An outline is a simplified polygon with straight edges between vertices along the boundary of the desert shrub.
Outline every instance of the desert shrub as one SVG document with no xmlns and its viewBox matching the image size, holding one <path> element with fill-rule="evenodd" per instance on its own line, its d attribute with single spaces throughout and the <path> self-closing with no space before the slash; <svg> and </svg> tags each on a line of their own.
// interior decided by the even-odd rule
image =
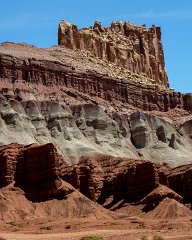
<svg viewBox="0 0 192 240">
<path fill-rule="evenodd" d="M 160 236 L 155 236 L 154 235 L 153 240 L 164 240 L 164 238 Z"/>
<path fill-rule="evenodd" d="M 42 230 L 52 230 L 52 226 L 43 226 L 39 228 Z"/>
<path fill-rule="evenodd" d="M 79 240 L 102 240 L 104 239 L 100 236 L 86 236 L 84 237 L 83 237 Z"/>
</svg>

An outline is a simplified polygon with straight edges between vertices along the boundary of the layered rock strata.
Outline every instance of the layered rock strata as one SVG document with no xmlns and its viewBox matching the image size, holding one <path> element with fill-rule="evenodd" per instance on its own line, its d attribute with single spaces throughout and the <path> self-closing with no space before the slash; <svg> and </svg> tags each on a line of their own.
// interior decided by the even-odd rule
<svg viewBox="0 0 192 240">
<path fill-rule="evenodd" d="M 12 144 L 7 147 L 1 147 L 0 152 L 0 164 L 1 168 L 0 175 L 0 187 L 4 187 L 15 182 L 15 186 L 17 186 L 24 190 L 26 196 L 30 199 L 35 201 L 39 201 L 62 197 L 64 196 L 64 191 L 58 189 L 61 187 L 62 183 L 57 174 L 57 170 L 60 162 L 59 157 L 55 148 L 52 144 L 40 145 L 42 146 L 37 145 L 25 146 L 16 144 Z"/>
<path fill-rule="evenodd" d="M 78 163 L 80 157 L 86 154 L 95 152 L 134 159 L 145 159 L 160 163 L 167 162 L 174 166 L 190 163 L 192 146 L 191 135 L 191 127 L 192 121 L 191 113 L 192 107 L 191 103 L 192 95 L 178 93 L 153 79 L 143 72 L 135 73 L 126 67 L 120 66 L 120 62 L 111 62 L 105 59 L 99 58 L 85 50 L 79 49 L 73 50 L 63 46 L 55 46 L 49 49 L 41 49 L 24 44 L 5 43 L 0 45 L 0 94 L 0 110 L 1 114 L 0 121 L 0 145 L 16 142 L 22 144 L 38 143 L 42 144 L 51 143 L 55 144 L 59 153 L 63 155 L 66 163 L 71 164 Z M 155 27 L 145 32 L 145 27 L 133 27 L 133 36 L 138 37 L 143 34 L 148 36 L 148 43 L 153 48 L 162 48 L 161 43 L 155 44 L 149 36 L 156 36 L 158 31 Z M 112 29 L 104 29 L 103 36 L 108 32 L 113 34 L 114 42 L 118 41 L 117 30 L 114 23 Z M 133 42 L 126 36 L 122 44 L 133 44 L 132 51 L 138 51 Z M 145 50 L 146 57 L 152 58 L 153 52 L 151 48 L 149 56 Z M 89 27 L 88 31 L 97 31 L 96 30 Z"/>
<path fill-rule="evenodd" d="M 191 203 L 192 195 L 192 164 L 187 165 L 181 166 L 170 170 L 167 175 L 168 182 L 168 186 L 172 189 L 179 194 L 183 196 L 185 202 L 187 203 Z"/>
<path fill-rule="evenodd" d="M 83 56 L 83 62 L 78 53 L 69 51 L 63 48 L 59 49 L 41 50 L 30 46 L 7 44 L 0 45 L 0 67 L 1 71 L 0 76 L 2 81 L 1 84 L 1 93 L 8 98 L 13 97 L 21 101 L 25 97 L 23 93 L 31 95 L 32 91 L 35 84 L 36 97 L 40 95 L 44 86 L 52 87 L 52 94 L 45 93 L 49 99 L 54 100 L 61 101 L 65 100 L 63 98 L 65 87 L 75 89 L 79 92 L 88 95 L 96 101 L 98 97 L 105 100 L 113 103 L 118 102 L 123 106 L 127 106 L 127 109 L 130 105 L 145 110 L 149 110 L 168 111 L 169 109 L 180 108 L 191 112 L 191 94 L 182 95 L 169 89 L 162 89 L 155 84 L 151 84 L 148 78 L 145 79 L 142 75 L 132 75 L 129 73 L 115 72 L 115 66 L 110 67 L 106 64 L 95 62 L 95 59 L 91 60 L 85 56 Z M 57 93 L 60 89 L 60 94 L 56 96 L 54 93 L 56 90 L 53 86 L 57 87 Z M 112 77 L 108 76 L 111 72 L 115 73 Z M 66 54 L 66 59 L 62 57 Z M 30 50 L 31 54 L 27 54 Z M 102 72 L 106 67 L 106 71 Z"/>
<path fill-rule="evenodd" d="M 125 156 L 132 159 L 146 159 L 158 163 L 168 162 L 171 166 L 177 166 L 191 162 L 191 154 L 192 144 L 190 131 L 188 131 L 192 123 L 190 114 L 181 110 L 173 114 L 169 113 L 170 118 L 163 114 L 157 117 L 157 113 L 143 112 L 132 109 L 113 107 L 104 101 L 97 104 L 90 100 L 86 103 L 82 96 L 76 92 L 72 91 L 67 94 L 63 92 L 64 102 L 50 101 L 43 96 L 44 92 L 39 93 L 39 100 L 28 100 L 28 98 L 33 98 L 32 94 L 28 95 L 26 92 L 22 91 L 22 97 L 27 100 L 20 101 L 15 99 L 1 96 L 0 103 L 0 124 L 1 128 L 0 135 L 0 145 L 16 142 L 20 144 L 24 144 L 41 143 L 39 144 L 54 143 L 66 164 L 73 164 L 78 163 L 81 156 L 95 152 L 116 156 L 124 157 Z M 58 97 L 59 93 L 54 95 Z M 47 91 L 51 89 L 46 88 Z"/>
<path fill-rule="evenodd" d="M 111 208 L 118 203 L 121 202 L 121 204 L 129 203 L 146 204 L 149 208 L 155 204 L 155 206 L 166 197 L 173 198 L 180 202 L 183 201 L 182 195 L 177 194 L 171 189 L 171 182 L 167 183 L 170 188 L 160 185 L 159 174 L 159 169 L 155 164 L 148 161 L 135 160 L 119 158 L 101 155 L 91 155 L 93 156 L 82 157 L 79 164 L 71 167 L 62 167 L 59 174 L 62 179 L 68 182 L 92 200 L 97 202 L 108 208 Z"/>
<path fill-rule="evenodd" d="M 17 164 L 22 155 L 24 146 L 23 145 L 15 144 L 11 144 L 8 146 L 4 146 L 0 148 L 0 170 L 1 168 L 0 175 L 0 187 L 3 187 L 8 185 L 15 181 L 15 177 Z"/>
<path fill-rule="evenodd" d="M 118 204 L 123 205 L 126 203 L 134 203 L 146 205 L 144 210 L 149 211 L 155 207 L 165 198 L 171 198 L 176 200 L 179 202 L 187 204 L 191 207 L 192 200 L 191 191 L 192 184 L 191 183 L 192 176 L 191 169 L 191 164 L 173 168 L 162 166 L 160 167 L 157 165 L 148 161 L 134 160 L 101 155 L 91 155 L 93 156 L 82 157 L 80 163 L 71 167 L 67 166 L 61 168 L 59 174 L 63 180 L 67 181 L 89 198 L 94 201 L 96 201 L 106 207 L 114 209 L 115 205 L 118 209 Z"/>
<path fill-rule="evenodd" d="M 191 170 L 189 165 L 172 169 L 159 168 L 157 165 L 149 161 L 112 157 L 108 155 L 102 155 L 94 154 L 82 157 L 79 164 L 71 166 L 66 166 L 61 160 L 53 144 L 40 145 L 34 144 L 30 146 L 11 144 L 0 148 L 0 181 L 1 185 L 0 188 L 5 187 L 11 184 L 22 189 L 25 193 L 25 196 L 32 201 L 45 201 L 51 199 L 62 199 L 75 190 L 71 187 L 66 185 L 62 180 L 69 183 L 92 201 L 97 202 L 108 208 L 112 207 L 118 203 L 134 203 L 147 205 L 149 207 L 160 202 L 167 197 L 175 199 L 180 202 L 184 201 L 190 204 L 192 200 L 191 193 Z M 159 172 L 163 172 L 167 179 L 167 187 L 163 186 L 159 177 Z"/>
</svg>

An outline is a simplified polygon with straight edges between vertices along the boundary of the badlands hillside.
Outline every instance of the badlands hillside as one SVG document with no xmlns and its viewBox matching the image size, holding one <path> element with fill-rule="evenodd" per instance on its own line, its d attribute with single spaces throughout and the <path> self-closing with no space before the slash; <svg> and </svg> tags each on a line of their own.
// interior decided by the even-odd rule
<svg viewBox="0 0 192 240">
<path fill-rule="evenodd" d="M 104 27 L 97 21 L 94 26 L 80 29 L 64 20 L 58 26 L 58 45 L 47 49 L 42 49 L 26 44 L 18 44 L 7 42 L 0 44 L 0 219 L 0 231 L 5 239 L 25 239 L 25 236 L 14 236 L 7 233 L 14 231 L 25 233 L 43 233 L 50 229 L 53 233 L 66 232 L 61 236 L 47 236 L 41 239 L 79 239 L 89 230 L 104 230 L 100 234 L 106 239 L 141 239 L 143 234 L 164 234 L 166 239 L 176 239 L 175 229 L 181 232 L 180 239 L 185 239 L 186 231 L 191 238 L 192 216 L 191 206 L 192 198 L 192 93 L 181 94 L 170 88 L 166 72 L 160 27 L 153 26 L 147 30 L 145 25 L 139 26 L 126 22 L 112 22 L 110 27 Z M 80 234 L 69 235 L 80 230 Z M 38 239 L 30 235 L 27 239 Z"/>
</svg>

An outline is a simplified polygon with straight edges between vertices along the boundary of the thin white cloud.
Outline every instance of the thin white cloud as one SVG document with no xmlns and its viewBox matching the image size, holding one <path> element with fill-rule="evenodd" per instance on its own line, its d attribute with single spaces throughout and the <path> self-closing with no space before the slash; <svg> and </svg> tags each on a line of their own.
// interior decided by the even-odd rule
<svg viewBox="0 0 192 240">
<path fill-rule="evenodd" d="M 132 14 L 128 15 L 129 18 L 177 18 L 188 19 L 192 19 L 192 13 L 191 11 L 187 11 L 180 10 L 176 11 L 169 11 L 161 12 L 149 11 L 140 13 Z"/>
<path fill-rule="evenodd" d="M 55 18 L 58 18 L 58 23 L 60 14 L 57 12 L 58 13 L 46 14 L 40 14 L 34 13 L 26 14 L 15 16 L 11 18 L 7 17 L 8 18 L 3 18 L 2 19 L 0 15 L 0 31 L 15 29 L 26 29 L 26 27 L 31 28 L 42 28 L 40 27 L 48 28 L 55 27 Z M 184 10 L 178 10 L 158 12 L 151 10 L 152 11 L 148 11 L 139 13 L 128 14 L 124 15 L 114 16 L 113 19 L 117 19 L 117 16 L 119 20 L 127 19 L 179 19 L 192 19 L 192 11 Z M 112 19 L 112 15 L 110 18 L 105 16 L 101 17 L 100 15 L 99 19 L 110 20 Z M 69 13 L 66 12 L 61 14 L 66 18 L 70 16 L 71 17 Z"/>
</svg>

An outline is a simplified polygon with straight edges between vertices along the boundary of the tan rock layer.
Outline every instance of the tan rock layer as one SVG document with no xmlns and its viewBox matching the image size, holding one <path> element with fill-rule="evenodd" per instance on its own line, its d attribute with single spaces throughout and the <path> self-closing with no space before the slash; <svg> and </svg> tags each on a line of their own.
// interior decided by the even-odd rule
<svg viewBox="0 0 192 240">
<path fill-rule="evenodd" d="M 68 23 L 67 21 L 61 21 L 59 25 L 58 34 L 58 44 L 63 45 L 73 50 L 77 49 L 90 51 L 89 52 L 94 56 L 114 63 L 135 73 L 141 74 L 142 73 L 154 80 L 157 84 L 168 87 L 168 81 L 164 61 L 164 55 L 161 40 L 161 32 L 160 28 L 153 25 L 150 29 L 146 29 L 145 25 L 141 26 L 137 26 L 127 22 L 112 22 L 110 27 L 102 27 L 100 22 L 95 22 L 94 26 L 81 29 L 78 29 L 76 25 Z"/>
</svg>

